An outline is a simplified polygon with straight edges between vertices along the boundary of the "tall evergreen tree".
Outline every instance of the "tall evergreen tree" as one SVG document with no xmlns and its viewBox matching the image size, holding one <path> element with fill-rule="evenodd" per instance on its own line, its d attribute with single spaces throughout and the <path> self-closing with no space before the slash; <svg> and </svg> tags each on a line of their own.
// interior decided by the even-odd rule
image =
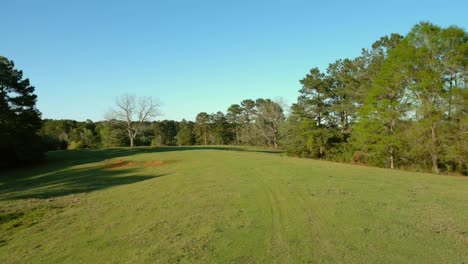
<svg viewBox="0 0 468 264">
<path fill-rule="evenodd" d="M 177 145 L 182 146 L 193 145 L 194 141 L 193 128 L 193 124 L 183 119 L 179 124 L 179 130 L 176 137 L 177 137 Z"/>
<path fill-rule="evenodd" d="M 226 117 L 223 112 L 219 111 L 217 113 L 213 113 L 210 117 L 211 121 L 211 126 L 212 135 L 211 144 L 223 145 L 230 144 L 232 141 L 233 137 L 233 133 L 232 133 L 230 124 L 228 122 Z"/>
<path fill-rule="evenodd" d="M 241 135 L 242 119 L 242 110 L 241 106 L 237 104 L 233 104 L 228 108 L 226 116 L 227 120 L 231 125 L 234 131 L 235 139 L 235 143 L 239 145 L 241 142 Z"/>
<path fill-rule="evenodd" d="M 211 132 L 211 119 L 209 114 L 205 112 L 200 112 L 202 113 L 197 114 L 194 128 L 194 132 L 196 137 L 197 143 L 203 145 L 208 145 L 209 143 L 210 136 Z"/>
<path fill-rule="evenodd" d="M 335 119 L 330 122 L 333 123 L 339 128 L 344 140 L 346 140 L 350 133 L 350 126 L 356 112 L 356 102 L 359 98 L 357 92 L 359 89 L 358 69 L 355 63 L 352 60 L 347 59 L 343 60 L 339 60 L 329 65 L 327 69 L 327 72 L 331 80 L 330 95 L 330 107 L 329 107 L 331 115 Z"/>
<path fill-rule="evenodd" d="M 441 129 L 444 112 L 444 86 L 443 65 L 441 62 L 440 34 L 442 29 L 439 27 L 430 23 L 424 22 L 415 25 L 407 37 L 409 47 L 413 51 L 406 56 L 407 62 L 408 74 L 412 79 L 412 83 L 409 87 L 415 103 L 417 105 L 416 120 L 421 132 L 418 138 L 425 139 L 427 152 L 431 158 L 432 168 L 432 172 L 439 172 L 439 160 L 442 152 L 441 139 Z"/>
<path fill-rule="evenodd" d="M 368 61 L 366 68 L 362 69 L 367 73 L 361 75 L 361 86 L 360 91 L 365 91 L 364 96 L 359 103 L 358 113 L 358 119 L 353 132 L 352 139 L 355 148 L 364 153 L 366 161 L 374 165 L 383 166 L 395 169 L 396 157 L 401 146 L 401 140 L 398 133 L 401 131 L 400 123 L 409 109 L 409 103 L 406 94 L 406 90 L 408 86 L 408 79 L 404 70 L 399 67 L 404 60 L 405 54 L 408 50 L 402 47 L 395 49 L 402 42 L 402 37 L 397 34 L 393 34 L 389 37 L 387 36 L 383 37 L 372 45 L 372 49 L 370 53 L 364 51 L 362 56 Z"/>
<path fill-rule="evenodd" d="M 14 62 L 0 56 L 0 135 L 1 139 L 0 144 L 0 151 L 2 158 L 0 162 L 0 167 L 11 166 L 36 161 L 43 158 L 44 150 L 40 138 L 37 133 L 42 124 L 40 112 L 36 109 L 36 103 L 37 97 L 34 93 L 35 88 L 30 85 L 29 79 L 23 79 L 23 72 L 14 68 Z"/>
</svg>

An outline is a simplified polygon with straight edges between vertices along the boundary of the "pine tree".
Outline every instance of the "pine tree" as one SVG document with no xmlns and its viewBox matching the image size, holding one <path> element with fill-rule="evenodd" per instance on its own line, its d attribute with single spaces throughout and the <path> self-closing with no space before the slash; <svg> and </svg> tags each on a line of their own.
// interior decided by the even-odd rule
<svg viewBox="0 0 468 264">
<path fill-rule="evenodd" d="M 34 93 L 35 88 L 31 86 L 28 79 L 23 79 L 23 72 L 14 68 L 14 62 L 0 56 L 0 135 L 1 139 L 0 144 L 0 151 L 2 158 L 0 162 L 0 167 L 12 166 L 41 160 L 44 156 L 44 149 L 41 143 L 41 140 L 37 133 L 42 124 L 40 112 L 36 108 L 36 101 L 37 97 Z"/>
</svg>

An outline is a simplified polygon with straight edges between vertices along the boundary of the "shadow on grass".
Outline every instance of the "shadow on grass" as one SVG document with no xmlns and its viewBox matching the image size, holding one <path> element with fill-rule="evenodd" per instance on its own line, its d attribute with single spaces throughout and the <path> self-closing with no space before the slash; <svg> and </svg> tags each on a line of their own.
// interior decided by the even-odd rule
<svg viewBox="0 0 468 264">
<path fill-rule="evenodd" d="M 120 185 L 135 183 L 164 175 L 138 175 L 136 172 L 137 168 L 131 167 L 123 169 L 112 169 L 106 168 L 102 165 L 98 166 L 82 168 L 74 168 L 72 167 L 91 163 L 95 163 L 115 158 L 123 158 L 138 154 L 167 152 L 178 151 L 211 150 L 254 152 L 271 153 L 278 154 L 282 151 L 241 147 L 217 146 L 193 146 L 191 147 L 148 147 L 120 148 L 89 150 L 57 151 L 49 152 L 46 161 L 42 164 L 31 167 L 16 169 L 0 172 L 0 200 L 4 200 L 34 198 L 48 198 L 73 194 L 93 191 Z"/>
<path fill-rule="evenodd" d="M 99 162 L 109 159 L 120 157 L 122 158 L 138 154 L 167 152 L 180 151 L 207 150 L 239 151 L 242 152 L 255 152 L 275 154 L 279 154 L 283 151 L 264 149 L 256 149 L 248 147 L 210 146 L 191 146 L 189 147 L 145 147 L 123 148 L 96 149 L 80 150 L 75 150 L 71 151 L 67 150 L 59 151 L 52 151 L 47 153 L 47 160 L 43 163 L 29 167 L 16 169 L 0 172 L 0 191 L 5 177 L 11 176 L 17 178 L 27 176 L 25 177 L 31 176 L 31 173 L 36 174 L 45 173 L 56 170 L 60 170 L 72 166 L 83 165 L 83 164 Z"/>
<path fill-rule="evenodd" d="M 73 168 L 58 170 L 52 170 L 48 172 L 40 174 L 34 173 L 20 177 L 8 176 L 2 178 L 0 182 L 0 200 L 12 200 L 33 198 L 44 199 L 68 195 L 72 194 L 85 193 L 108 188 L 115 186 L 130 184 L 158 177 L 165 176 L 164 174 L 158 175 L 141 175 L 137 174 L 137 168 L 129 168 L 115 169 L 107 167 L 103 165 L 83 168 Z"/>
</svg>

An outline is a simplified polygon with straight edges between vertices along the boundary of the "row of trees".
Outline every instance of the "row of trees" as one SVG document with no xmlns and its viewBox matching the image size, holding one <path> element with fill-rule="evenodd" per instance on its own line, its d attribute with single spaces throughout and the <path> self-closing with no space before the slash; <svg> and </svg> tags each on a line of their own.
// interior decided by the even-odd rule
<svg viewBox="0 0 468 264">
<path fill-rule="evenodd" d="M 48 150 L 87 148 L 102 148 L 109 147 L 143 145 L 161 146 L 184 145 L 223 145 L 232 144 L 272 146 L 277 147 L 280 137 L 280 128 L 285 119 L 283 108 L 280 104 L 269 99 L 245 100 L 238 104 L 233 105 L 228 109 L 226 114 L 220 112 L 209 114 L 203 111 L 197 115 L 194 122 L 184 120 L 180 122 L 171 120 L 155 121 L 148 121 L 149 117 L 157 114 L 157 106 L 148 97 L 137 100 L 134 96 L 125 95 L 117 99 L 116 103 L 117 107 L 109 112 L 107 120 L 93 123 L 90 119 L 84 122 L 69 120 L 45 120 L 39 134 Z"/>
<path fill-rule="evenodd" d="M 2 138 L 0 145 L 0 150 L 4 158 L 0 162 L 0 167 L 23 164 L 42 160 L 46 150 L 116 147 L 120 146 L 149 145 L 155 146 L 188 145 L 198 144 L 203 145 L 239 144 L 246 145 L 261 145 L 278 147 L 280 136 L 280 128 L 285 119 L 282 104 L 269 99 L 245 100 L 238 104 L 231 105 L 225 114 L 221 112 L 210 114 L 203 112 L 198 114 L 194 122 L 183 120 L 179 122 L 171 120 L 153 122 L 150 120 L 158 115 L 159 103 L 151 97 L 143 97 L 137 98 L 131 95 L 124 95 L 118 98 L 114 107 L 105 116 L 105 121 L 95 122 L 88 120 L 81 122 L 73 120 L 41 120 L 41 115 L 35 106 L 37 97 L 28 79 L 24 79 L 21 71 L 14 68 L 14 63 L 0 56 L 0 134 Z"/>
<path fill-rule="evenodd" d="M 468 161 L 468 92 L 465 86 L 468 80 L 467 69 L 468 53 L 467 32 L 455 26 L 444 28 L 428 23 L 419 23 L 406 37 L 396 34 L 383 37 L 372 45 L 372 49 L 364 49 L 359 57 L 352 59 L 343 59 L 330 64 L 324 73 L 315 67 L 301 82 L 302 86 L 298 100 L 294 105 L 286 127 L 284 145 L 290 154 L 308 157 L 359 162 L 384 167 L 410 167 L 437 172 L 441 170 L 467 173 Z"/>
<path fill-rule="evenodd" d="M 80 122 L 73 120 L 53 120 L 47 119 L 43 121 L 43 125 L 39 132 L 44 145 L 50 150 L 76 149 L 91 148 L 106 148 L 113 147 L 130 146 L 132 141 L 134 145 L 145 146 L 153 145 L 156 146 L 169 146 L 177 144 L 176 137 L 179 130 L 179 122 L 169 120 L 149 122 L 143 122 L 139 124 L 132 122 L 132 126 L 138 125 L 139 129 L 137 134 L 131 134 L 131 140 L 127 129 L 118 124 L 114 121 L 104 121 L 94 122 L 90 120 Z"/>
<path fill-rule="evenodd" d="M 271 146 L 278 147 L 280 136 L 280 128 L 285 118 L 282 103 L 267 99 L 260 98 L 254 101 L 250 99 L 244 100 L 239 104 L 233 104 L 227 110 L 226 114 L 219 112 L 209 115 L 205 112 L 199 113 L 196 117 L 194 128 L 196 143 L 205 145 L 212 144 L 227 144 L 250 145 Z"/>
</svg>

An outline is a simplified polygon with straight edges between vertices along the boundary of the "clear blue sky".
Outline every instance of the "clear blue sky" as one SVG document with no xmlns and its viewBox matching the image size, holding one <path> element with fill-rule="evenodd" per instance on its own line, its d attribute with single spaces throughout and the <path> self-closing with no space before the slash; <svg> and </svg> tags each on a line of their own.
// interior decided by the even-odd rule
<svg viewBox="0 0 468 264">
<path fill-rule="evenodd" d="M 442 26 L 457 25 L 466 29 L 468 18 L 468 1 L 265 1 L 124 1 L 41 1 L 3 0 L 1 4 L 2 22 L 0 54 L 14 61 L 36 88 L 39 109 L 45 118 L 86 120 L 101 120 L 117 96 L 126 93 L 144 96 L 156 96 L 162 103 L 162 119 L 193 119 L 198 112 L 225 111 L 229 105 L 245 99 L 284 97 L 289 103 L 294 103 L 300 88 L 298 81 L 313 67 L 324 68 L 336 59 L 354 57 L 380 37 L 395 32 L 405 35 L 418 21 L 429 21 Z"/>
</svg>

